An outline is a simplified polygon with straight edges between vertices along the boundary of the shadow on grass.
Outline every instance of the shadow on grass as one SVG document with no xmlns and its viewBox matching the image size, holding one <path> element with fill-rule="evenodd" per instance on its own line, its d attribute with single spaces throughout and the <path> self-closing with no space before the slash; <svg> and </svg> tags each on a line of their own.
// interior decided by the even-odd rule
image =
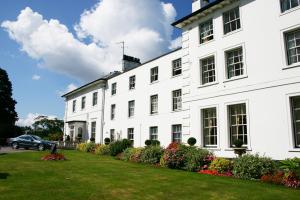
<svg viewBox="0 0 300 200">
<path fill-rule="evenodd" d="M 0 153 L 0 156 L 6 155 L 8 153 Z"/>
<path fill-rule="evenodd" d="M 0 173 L 0 180 L 3 179 L 7 179 L 7 178 L 9 175 L 9 173 Z"/>
</svg>

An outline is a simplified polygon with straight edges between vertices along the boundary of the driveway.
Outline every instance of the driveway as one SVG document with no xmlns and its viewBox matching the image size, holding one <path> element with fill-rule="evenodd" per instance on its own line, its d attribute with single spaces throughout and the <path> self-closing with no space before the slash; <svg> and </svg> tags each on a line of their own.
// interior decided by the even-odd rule
<svg viewBox="0 0 300 200">
<path fill-rule="evenodd" d="M 27 150 L 20 148 L 22 149 L 11 149 L 13 148 L 6 146 L 7 147 L 2 147 L 1 145 L 0 154 L 5 153 L 11 153 L 24 152 L 33 151 L 31 150 Z"/>
</svg>

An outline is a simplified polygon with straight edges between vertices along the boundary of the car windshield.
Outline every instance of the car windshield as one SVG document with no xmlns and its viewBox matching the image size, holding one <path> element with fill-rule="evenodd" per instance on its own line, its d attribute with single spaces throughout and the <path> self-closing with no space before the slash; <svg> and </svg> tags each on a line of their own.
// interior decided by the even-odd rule
<svg viewBox="0 0 300 200">
<path fill-rule="evenodd" d="M 36 136 L 32 135 L 33 138 L 37 140 L 41 140 L 42 139 L 38 136 Z"/>
</svg>

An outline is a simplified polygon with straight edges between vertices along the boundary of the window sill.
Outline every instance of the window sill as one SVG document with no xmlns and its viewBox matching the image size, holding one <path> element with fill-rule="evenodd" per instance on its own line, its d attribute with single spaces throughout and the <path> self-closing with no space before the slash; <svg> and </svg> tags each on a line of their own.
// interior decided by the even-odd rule
<svg viewBox="0 0 300 200">
<path fill-rule="evenodd" d="M 226 34 L 223 34 L 223 38 L 230 36 L 234 34 L 242 31 L 244 29 L 241 28 L 236 30 L 235 30 Z"/>
<path fill-rule="evenodd" d="M 289 69 L 293 68 L 300 67 L 300 63 L 298 62 L 299 63 L 290 64 L 292 65 L 286 65 L 284 68 L 283 66 L 283 70 Z"/>
<path fill-rule="evenodd" d="M 202 43 L 199 43 L 198 47 L 201 47 L 206 45 L 207 44 L 211 43 L 215 41 L 215 39 L 213 39 L 206 42 Z"/>
<path fill-rule="evenodd" d="M 221 148 L 215 147 L 203 147 L 203 149 L 214 151 L 221 151 Z"/>
<path fill-rule="evenodd" d="M 177 113 L 183 111 L 181 110 L 172 110 L 171 113 Z"/>
<path fill-rule="evenodd" d="M 135 88 L 130 89 L 127 91 L 131 92 L 129 91 L 135 91 Z"/>
<path fill-rule="evenodd" d="M 150 85 L 155 84 L 159 82 L 157 79 L 156 81 L 150 82 Z"/>
<path fill-rule="evenodd" d="M 248 78 L 248 75 L 243 75 L 241 76 L 237 76 L 223 81 L 223 83 L 229 82 L 242 79 Z"/>
<path fill-rule="evenodd" d="M 116 94 L 112 94 L 111 97 L 116 96 Z"/>
<path fill-rule="evenodd" d="M 134 119 L 134 116 L 130 116 L 132 117 L 128 117 L 128 119 Z"/>
<path fill-rule="evenodd" d="M 283 12 L 281 12 L 279 16 L 283 16 L 290 13 L 295 11 L 299 9 L 300 9 L 300 6 L 298 6 L 293 8 L 292 8 Z"/>
<path fill-rule="evenodd" d="M 234 151 L 234 148 L 228 148 L 226 149 L 224 150 L 226 151 Z M 246 148 L 247 153 L 248 152 L 253 150 L 250 148 Z"/>
<path fill-rule="evenodd" d="M 150 112 L 150 116 L 157 116 L 159 114 L 157 113 L 153 113 L 151 114 Z"/>
<path fill-rule="evenodd" d="M 199 86 L 198 87 L 198 88 L 202 88 L 211 86 L 219 84 L 218 82 L 213 82 L 211 83 L 203 84 Z"/>
<path fill-rule="evenodd" d="M 176 78 L 182 76 L 182 72 L 181 74 L 170 77 L 172 78 Z"/>
<path fill-rule="evenodd" d="M 294 149 L 291 149 L 287 152 L 300 152 L 300 148 L 292 148 Z"/>
</svg>

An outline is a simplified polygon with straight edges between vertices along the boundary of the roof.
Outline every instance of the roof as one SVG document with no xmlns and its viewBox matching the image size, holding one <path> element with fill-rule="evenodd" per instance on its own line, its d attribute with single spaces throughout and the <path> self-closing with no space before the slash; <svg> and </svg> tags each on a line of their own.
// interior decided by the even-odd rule
<svg viewBox="0 0 300 200">
<path fill-rule="evenodd" d="M 141 66 L 165 56 L 177 51 L 181 49 L 181 47 L 176 49 L 161 55 L 155 58 L 154 58 L 134 67 L 123 72 L 117 71 L 112 72 L 98 79 L 88 83 L 78 88 L 63 95 L 60 97 L 66 97 L 70 95 L 86 88 L 90 86 L 91 85 L 96 84 L 103 81 L 103 82 L 107 82 L 106 81 L 117 76 L 125 73 Z M 132 56 L 131 58 L 133 58 Z"/>
<path fill-rule="evenodd" d="M 220 8 L 216 5 L 222 4 L 220 3 L 227 4 L 231 3 L 231 0 L 215 0 L 205 6 L 194 12 L 178 20 L 173 23 L 172 22 L 172 26 L 174 26 L 178 28 L 182 28 L 187 21 L 191 21 L 192 18 L 199 18 L 201 14 L 205 13 L 207 11 L 211 8 L 215 7 L 216 8 Z"/>
<path fill-rule="evenodd" d="M 65 122 L 66 123 L 86 123 L 86 121 L 74 120 Z"/>
</svg>

